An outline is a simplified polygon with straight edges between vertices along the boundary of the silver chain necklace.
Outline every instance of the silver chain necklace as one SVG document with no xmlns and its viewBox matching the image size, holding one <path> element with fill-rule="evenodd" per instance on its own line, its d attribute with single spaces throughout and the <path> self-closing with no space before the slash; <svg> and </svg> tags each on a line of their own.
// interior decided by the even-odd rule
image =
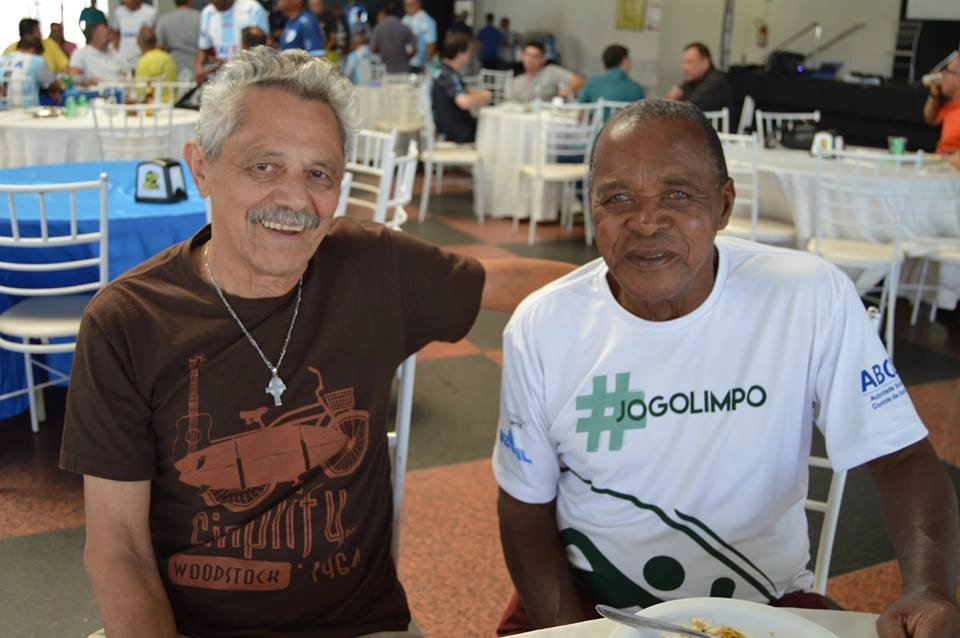
<svg viewBox="0 0 960 638">
<path fill-rule="evenodd" d="M 209 244 L 206 244 L 203 252 L 204 266 L 207 274 L 222 302 L 231 316 L 239 326 L 244 335 L 259 355 L 271 374 L 270 380 L 264 392 L 272 395 L 276 406 L 282 406 L 281 396 L 287 387 L 277 373 L 284 358 L 298 314 L 302 296 L 303 274 L 299 280 L 296 300 L 292 318 L 276 365 L 271 364 L 254 338 L 244 325 L 234 310 L 228 302 L 222 290 L 215 279 L 210 266 L 208 256 Z"/>
</svg>

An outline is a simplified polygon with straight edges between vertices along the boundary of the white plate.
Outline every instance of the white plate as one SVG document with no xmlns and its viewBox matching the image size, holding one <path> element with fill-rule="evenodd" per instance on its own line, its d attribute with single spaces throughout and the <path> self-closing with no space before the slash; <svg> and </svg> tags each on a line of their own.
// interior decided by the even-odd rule
<svg viewBox="0 0 960 638">
<path fill-rule="evenodd" d="M 637 614 L 682 625 L 689 626 L 693 618 L 699 618 L 712 627 L 727 625 L 741 632 L 748 638 L 840 638 L 835 634 L 809 620 L 786 610 L 758 603 L 733 599 L 717 598 L 687 598 L 658 604 L 637 612 Z M 609 638 L 653 638 L 668 634 L 655 630 L 641 630 L 619 625 Z"/>
</svg>

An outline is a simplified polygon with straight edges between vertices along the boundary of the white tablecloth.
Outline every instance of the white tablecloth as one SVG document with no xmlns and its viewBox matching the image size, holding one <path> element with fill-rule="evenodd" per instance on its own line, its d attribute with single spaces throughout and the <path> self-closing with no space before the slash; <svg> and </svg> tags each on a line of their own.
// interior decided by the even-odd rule
<svg viewBox="0 0 960 638">
<path fill-rule="evenodd" d="M 476 145 L 484 167 L 484 199 L 487 215 L 495 217 L 513 217 L 515 211 L 520 211 L 520 218 L 528 218 L 530 213 L 532 188 L 529 180 L 525 180 L 525 187 L 518 193 L 519 165 L 533 161 L 536 114 L 518 110 L 519 105 L 511 104 L 480 108 Z M 544 193 L 543 220 L 556 220 L 561 190 L 560 184 L 546 184 Z"/>
<path fill-rule="evenodd" d="M 842 638 L 877 638 L 875 627 L 876 615 L 864 613 L 828 610 L 788 609 L 822 626 Z M 611 620 L 601 619 L 530 632 L 518 635 L 534 638 L 607 638 L 619 626 Z"/>
<path fill-rule="evenodd" d="M 95 125 L 92 114 L 74 118 L 61 117 L 47 118 L 36 118 L 31 113 L 21 109 L 0 111 L 0 168 L 99 160 Z M 186 109 L 175 109 L 173 117 L 173 129 L 171 135 L 171 154 L 174 159 L 182 159 L 182 149 L 184 142 L 195 137 L 195 126 L 199 115 L 197 111 Z"/>
<path fill-rule="evenodd" d="M 808 151 L 780 149 L 761 149 L 758 162 L 759 199 L 761 214 L 791 222 L 796 226 L 798 248 L 805 249 L 808 240 L 813 236 L 817 202 L 817 186 L 816 159 Z M 916 238 L 960 238 L 960 174 L 945 162 L 931 156 L 931 162 L 922 166 L 914 187 L 913 210 L 907 222 L 904 241 Z M 928 283 L 932 282 L 931 276 L 938 275 L 940 283 L 954 290 L 960 290 L 960 268 L 942 267 L 939 272 L 928 275 Z M 948 290 L 941 290 L 937 300 L 940 307 L 954 308 L 958 297 Z M 903 269 L 905 283 L 916 283 L 917 260 L 908 260 Z M 881 210 L 868 210 L 863 215 L 879 215 Z M 897 179 L 907 183 L 906 177 L 885 177 L 884 180 Z M 907 291 L 903 295 L 912 296 L 913 292 Z"/>
<path fill-rule="evenodd" d="M 423 115 L 424 99 L 421 93 L 424 89 L 418 84 L 419 78 L 415 81 L 393 83 L 389 87 L 385 84 L 374 86 L 355 86 L 356 91 L 361 128 L 374 130 L 396 128 L 402 132 L 420 129 L 423 124 Z"/>
</svg>

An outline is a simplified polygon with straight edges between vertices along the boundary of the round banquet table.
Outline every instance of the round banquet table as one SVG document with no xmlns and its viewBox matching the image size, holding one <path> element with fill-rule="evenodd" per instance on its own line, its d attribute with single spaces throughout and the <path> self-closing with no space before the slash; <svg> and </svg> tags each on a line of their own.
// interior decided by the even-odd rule
<svg viewBox="0 0 960 638">
<path fill-rule="evenodd" d="M 32 184 L 95 180 L 102 171 L 108 173 L 109 254 L 108 273 L 111 280 L 160 251 L 191 236 L 206 223 L 206 209 L 204 201 L 199 195 L 189 170 L 184 165 L 184 177 L 188 198 L 179 202 L 167 203 L 139 203 L 135 201 L 135 177 L 136 161 L 116 161 L 32 166 L 0 170 L 0 184 Z M 22 356 L 0 350 L 0 392 L 12 391 L 25 385 Z M 80 221 L 96 219 L 99 215 L 98 192 L 86 191 L 77 194 Z M 4 401 L 0 406 L 0 419 L 27 409 L 26 395 Z M 48 364 L 66 373 L 70 370 L 71 355 L 49 355 L 47 359 Z M 6 198 L 0 198 L 0 223 L 9 227 L 9 213 Z M 23 228 L 27 228 L 26 222 L 30 213 L 19 208 L 23 203 L 18 200 L 18 214 Z M 0 294 L 0 312 L 15 302 L 12 297 Z M 52 221 L 57 219 L 54 209 L 55 196 L 48 196 L 48 203 Z M 56 277 L 53 272 L 45 276 Z"/>
<path fill-rule="evenodd" d="M 533 161 L 536 130 L 536 115 L 516 103 L 505 103 L 500 105 L 481 108 L 479 112 L 476 147 L 484 167 L 484 190 L 485 214 L 494 217 L 513 217 L 516 211 L 520 218 L 529 218 L 532 201 L 532 183 L 526 179 L 523 191 L 519 189 L 519 165 Z M 548 183 L 544 187 L 543 214 L 542 220 L 551 221 L 556 220 L 560 201 L 561 185 Z"/>
<path fill-rule="evenodd" d="M 98 148 L 95 125 L 92 114 L 88 111 L 85 115 L 72 118 L 63 116 L 44 118 L 35 117 L 31 112 L 23 109 L 0 110 L 0 168 L 75 162 L 94 161 L 98 159 Z M 171 157 L 181 159 L 183 143 L 195 137 L 195 126 L 199 116 L 198 111 L 187 109 L 174 109 L 171 136 Z"/>
<path fill-rule="evenodd" d="M 810 152 L 780 148 L 769 149 L 763 148 L 759 151 L 758 166 L 759 208 L 761 215 L 780 219 L 794 224 L 797 236 L 797 248 L 803 250 L 814 233 L 817 202 L 817 160 Z M 927 238 L 960 238 L 960 174 L 937 156 L 926 156 L 914 186 L 912 208 L 904 230 L 904 243 L 909 246 L 911 240 Z M 959 300 L 954 291 L 960 290 L 960 268 L 942 265 L 934 272 L 928 273 L 928 285 L 932 276 L 936 276 L 941 286 L 935 301 L 942 308 L 954 308 Z M 856 212 L 866 219 L 865 226 L 869 226 L 869 219 L 884 214 L 882 202 L 867 202 Z M 908 284 L 918 283 L 919 259 L 908 259 L 903 269 L 903 283 Z M 877 179 L 902 181 L 907 188 L 908 177 L 885 176 Z M 890 239 L 886 237 L 863 237 L 880 241 Z"/>
</svg>

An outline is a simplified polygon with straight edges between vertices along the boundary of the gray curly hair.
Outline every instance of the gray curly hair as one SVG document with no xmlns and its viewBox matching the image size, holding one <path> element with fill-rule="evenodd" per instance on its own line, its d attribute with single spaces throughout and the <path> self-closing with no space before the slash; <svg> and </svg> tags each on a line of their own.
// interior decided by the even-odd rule
<svg viewBox="0 0 960 638">
<path fill-rule="evenodd" d="M 225 140 L 235 131 L 240 119 L 244 89 L 252 86 L 279 88 L 306 100 L 319 100 L 329 105 L 336 119 L 340 138 L 345 153 L 359 123 L 356 96 L 351 84 L 327 60 L 314 57 L 302 50 L 275 51 L 267 47 L 259 46 L 244 52 L 224 65 L 212 80 L 204 86 L 196 132 L 197 140 L 206 158 L 212 161 L 218 158 Z"/>
</svg>

